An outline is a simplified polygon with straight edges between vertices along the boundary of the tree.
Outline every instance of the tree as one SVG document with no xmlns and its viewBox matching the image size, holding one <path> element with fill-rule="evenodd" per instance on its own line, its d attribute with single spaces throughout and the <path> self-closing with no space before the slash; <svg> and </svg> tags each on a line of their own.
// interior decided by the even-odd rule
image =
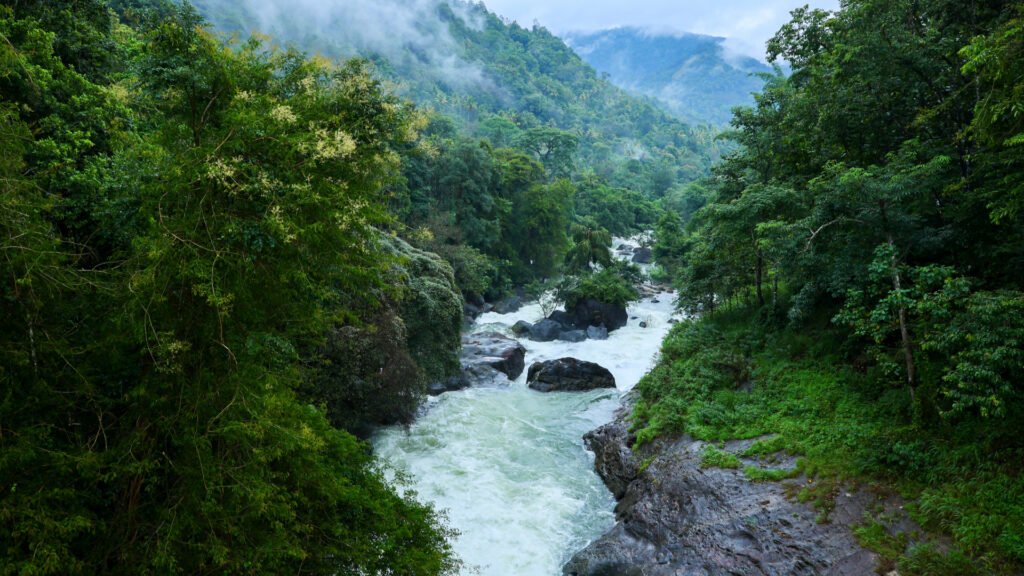
<svg viewBox="0 0 1024 576">
<path fill-rule="evenodd" d="M 590 272 L 595 264 L 603 267 L 607 267 L 612 263 L 611 248 L 612 239 L 610 233 L 592 222 L 585 222 L 572 226 L 572 246 L 566 254 L 566 267 L 568 272 L 573 273 Z"/>
</svg>

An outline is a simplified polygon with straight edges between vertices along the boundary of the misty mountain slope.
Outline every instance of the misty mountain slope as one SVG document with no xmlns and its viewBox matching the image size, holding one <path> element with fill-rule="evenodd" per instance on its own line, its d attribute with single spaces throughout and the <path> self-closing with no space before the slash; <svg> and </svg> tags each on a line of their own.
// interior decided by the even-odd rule
<svg viewBox="0 0 1024 576">
<path fill-rule="evenodd" d="M 671 165 L 678 182 L 702 177 L 718 153 L 711 130 L 688 127 L 653 102 L 629 93 L 606 80 L 562 41 L 542 27 L 524 28 L 486 10 L 485 5 L 443 0 L 382 0 L 370 3 L 357 0 L 194 0 L 196 7 L 218 30 L 237 33 L 262 32 L 304 50 L 332 57 L 364 56 L 376 62 L 379 73 L 396 83 L 397 91 L 424 106 L 455 117 L 465 132 L 482 134 L 507 120 L 516 126 L 513 131 L 548 125 L 572 132 L 579 140 L 579 165 L 607 175 L 637 160 Z"/>
<path fill-rule="evenodd" d="M 674 113 L 688 122 L 724 125 L 730 120 L 732 106 L 753 104 L 751 93 L 760 91 L 763 81 L 752 74 L 772 71 L 769 66 L 753 58 L 727 54 L 723 38 L 693 34 L 654 34 L 640 29 L 625 27 L 593 33 L 567 34 L 567 41 L 585 61 L 602 73 L 608 74 L 611 81 L 622 87 L 661 100 Z"/>
</svg>

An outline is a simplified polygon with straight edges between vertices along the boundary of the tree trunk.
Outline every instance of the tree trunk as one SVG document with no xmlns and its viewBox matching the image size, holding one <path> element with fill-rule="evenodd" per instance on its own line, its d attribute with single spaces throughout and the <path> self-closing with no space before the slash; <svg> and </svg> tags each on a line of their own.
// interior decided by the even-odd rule
<svg viewBox="0 0 1024 576">
<path fill-rule="evenodd" d="M 756 258 L 755 275 L 756 296 L 758 307 L 764 307 L 765 303 L 762 285 L 763 283 L 763 274 L 764 262 L 763 257 L 759 251 Z"/>
<path fill-rule="evenodd" d="M 898 309 L 898 315 L 902 346 L 906 370 L 906 380 L 912 405 L 916 410 L 916 368 L 913 350 L 913 341 L 909 330 L 906 306 L 901 300 Z M 891 250 L 890 266 L 892 274 L 893 289 L 898 292 L 902 292 L 902 282 L 897 260 L 895 243 L 888 221 L 885 201 L 880 201 L 881 214 L 885 230 L 887 242 Z"/>
</svg>

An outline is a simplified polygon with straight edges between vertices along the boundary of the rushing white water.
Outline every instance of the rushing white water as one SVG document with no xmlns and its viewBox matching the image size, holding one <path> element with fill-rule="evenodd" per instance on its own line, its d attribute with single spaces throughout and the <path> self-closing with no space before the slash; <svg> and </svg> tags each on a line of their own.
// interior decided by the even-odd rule
<svg viewBox="0 0 1024 576">
<path fill-rule="evenodd" d="M 582 434 L 612 420 L 620 395 L 632 388 L 652 365 L 672 318 L 674 294 L 661 294 L 656 304 L 649 298 L 629 306 L 629 325 L 611 333 L 608 340 L 576 343 L 521 341 L 527 349 L 526 363 L 568 357 L 595 362 L 609 369 L 616 378 L 617 389 L 577 393 L 538 393 L 526 387 L 526 371 L 513 383 L 504 380 L 434 398 L 412 427 L 384 429 L 373 439 L 376 453 L 395 468 L 409 475 L 419 498 L 446 512 L 451 526 L 461 532 L 453 547 L 466 564 L 465 574 L 533 576 L 557 576 L 570 556 L 612 526 L 614 500 L 593 469 L 593 456 L 584 449 Z M 509 328 L 518 320 L 536 321 L 544 317 L 540 305 L 531 303 L 512 315 L 484 314 L 475 324 L 472 331 L 498 331 L 510 334 Z"/>
</svg>

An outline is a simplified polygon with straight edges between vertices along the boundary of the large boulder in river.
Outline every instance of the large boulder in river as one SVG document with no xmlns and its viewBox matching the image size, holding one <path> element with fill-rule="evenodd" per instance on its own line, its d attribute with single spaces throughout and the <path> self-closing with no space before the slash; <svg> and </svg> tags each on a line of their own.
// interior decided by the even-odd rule
<svg viewBox="0 0 1024 576">
<path fill-rule="evenodd" d="M 518 320 L 511 328 L 512 333 L 518 336 L 528 335 L 533 326 L 534 325 L 524 320 Z"/>
<path fill-rule="evenodd" d="M 526 348 L 516 340 L 495 332 L 485 332 L 487 333 L 471 334 L 463 337 L 463 342 L 461 358 L 463 373 L 476 366 L 487 366 L 507 376 L 509 380 L 514 380 L 524 371 Z"/>
<path fill-rule="evenodd" d="M 611 332 L 627 324 L 628 316 L 625 307 L 601 302 L 595 299 L 584 299 L 576 304 L 571 313 L 573 317 L 575 326 L 583 327 L 592 326 L 604 326 Z"/>
<path fill-rule="evenodd" d="M 556 360 L 534 363 L 530 368 L 528 374 L 528 384 L 530 388 L 541 392 L 564 391 L 585 391 L 602 388 L 612 388 L 616 386 L 614 377 L 607 369 L 597 364 L 572 358 L 564 358 Z"/>
<path fill-rule="evenodd" d="M 518 311 L 523 305 L 522 299 L 517 296 L 510 296 L 499 301 L 493 305 L 493 312 L 500 314 L 509 314 Z"/>
<path fill-rule="evenodd" d="M 568 330 L 578 328 L 577 321 L 574 315 L 562 310 L 554 310 L 548 317 L 548 319 L 558 323 Z"/>
<path fill-rule="evenodd" d="M 545 319 L 533 325 L 530 329 L 529 334 L 529 338 L 534 341 L 543 342 L 549 342 L 555 340 L 563 330 L 563 326 L 559 323 L 549 319 Z"/>
<path fill-rule="evenodd" d="M 632 260 L 634 263 L 647 264 L 651 262 L 652 256 L 652 252 L 651 248 L 645 247 L 636 247 L 633 252 Z"/>
</svg>

